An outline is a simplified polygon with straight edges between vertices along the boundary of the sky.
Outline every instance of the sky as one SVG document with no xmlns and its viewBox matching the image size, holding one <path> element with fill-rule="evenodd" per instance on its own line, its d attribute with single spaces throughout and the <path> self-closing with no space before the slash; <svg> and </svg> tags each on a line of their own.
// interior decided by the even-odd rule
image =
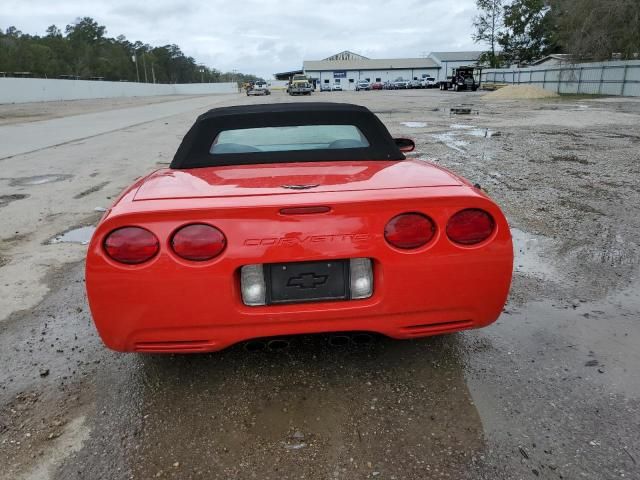
<svg viewBox="0 0 640 480">
<path fill-rule="evenodd" d="M 115 37 L 121 34 L 132 42 L 137 40 L 155 46 L 177 43 L 185 54 L 194 57 L 198 63 L 224 71 L 237 71 L 271 78 L 273 73 L 301 69 L 303 60 L 319 60 L 347 49 L 370 58 L 420 57 L 435 51 L 482 50 L 484 46 L 474 44 L 471 37 L 473 18 L 476 14 L 475 0 L 312 0 L 246 0 L 242 1 L 198 0 L 171 1 L 167 0 L 1 0 L 0 5 L 0 29 L 15 26 L 24 33 L 44 35 L 47 27 L 54 24 L 64 31 L 64 27 L 81 17 L 89 16 L 106 27 L 108 36 Z"/>
</svg>

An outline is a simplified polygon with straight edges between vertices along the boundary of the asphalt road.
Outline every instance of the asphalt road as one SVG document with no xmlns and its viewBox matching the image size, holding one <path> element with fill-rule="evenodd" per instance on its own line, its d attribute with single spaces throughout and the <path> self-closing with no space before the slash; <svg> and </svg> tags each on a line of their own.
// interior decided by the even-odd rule
<svg viewBox="0 0 640 480">
<path fill-rule="evenodd" d="M 82 243 L 50 243 L 65 231 L 95 224 L 102 208 L 135 178 L 167 163 L 196 115 L 213 106 L 293 100 L 279 93 L 263 99 L 232 95 L 119 104 L 99 101 L 24 106 L 17 115 L 15 107 L 0 107 L 0 271 L 0 479 L 146 479 L 151 478 L 380 479 L 589 479 L 640 478 L 640 375 L 639 235 L 640 231 L 640 101 L 632 99 L 592 99 L 572 98 L 500 102 L 483 99 L 480 93 L 409 91 L 316 94 L 296 101 L 346 101 L 368 105 L 395 133 L 415 137 L 418 156 L 448 167 L 481 184 L 504 209 L 513 229 L 517 257 L 510 301 L 498 322 L 486 329 L 415 341 L 394 341 L 377 337 L 367 345 L 331 346 L 328 335 L 294 338 L 288 350 L 249 353 L 240 346 L 216 354 L 188 356 L 119 355 L 103 348 L 92 324 L 84 295 Z M 455 105 L 472 110 L 468 115 L 452 115 Z"/>
</svg>

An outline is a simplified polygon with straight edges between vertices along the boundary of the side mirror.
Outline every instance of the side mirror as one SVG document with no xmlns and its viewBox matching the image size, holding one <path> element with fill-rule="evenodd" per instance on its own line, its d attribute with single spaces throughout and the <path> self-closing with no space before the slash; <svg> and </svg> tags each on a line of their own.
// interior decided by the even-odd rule
<svg viewBox="0 0 640 480">
<path fill-rule="evenodd" d="M 413 140 L 406 138 L 394 138 L 394 142 L 401 152 L 410 152 L 414 150 L 415 148 L 415 144 Z"/>
</svg>

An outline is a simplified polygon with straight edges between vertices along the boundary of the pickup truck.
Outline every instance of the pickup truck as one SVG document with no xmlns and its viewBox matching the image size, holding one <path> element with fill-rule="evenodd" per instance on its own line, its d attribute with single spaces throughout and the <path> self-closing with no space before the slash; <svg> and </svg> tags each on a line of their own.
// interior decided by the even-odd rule
<svg viewBox="0 0 640 480">
<path fill-rule="evenodd" d="M 266 82 L 256 82 L 252 87 L 247 89 L 247 96 L 268 95 L 270 95 L 270 91 Z"/>
<path fill-rule="evenodd" d="M 291 95 L 310 95 L 313 90 L 313 87 L 308 77 L 304 75 L 294 75 L 286 91 Z"/>
</svg>

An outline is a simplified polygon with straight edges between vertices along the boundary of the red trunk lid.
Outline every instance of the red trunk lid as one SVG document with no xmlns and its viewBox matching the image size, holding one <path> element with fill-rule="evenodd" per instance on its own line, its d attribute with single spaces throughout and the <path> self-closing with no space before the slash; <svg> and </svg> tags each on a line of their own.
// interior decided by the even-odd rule
<svg viewBox="0 0 640 480">
<path fill-rule="evenodd" d="M 271 164 L 213 167 L 184 170 L 161 169 L 147 177 L 135 195 L 135 201 L 146 200 L 189 198 L 208 198 L 242 196 L 269 195 L 302 192 L 335 192 L 447 186 L 461 186 L 460 180 L 449 173 L 423 161 L 417 160 L 399 161 L 359 161 Z"/>
</svg>

